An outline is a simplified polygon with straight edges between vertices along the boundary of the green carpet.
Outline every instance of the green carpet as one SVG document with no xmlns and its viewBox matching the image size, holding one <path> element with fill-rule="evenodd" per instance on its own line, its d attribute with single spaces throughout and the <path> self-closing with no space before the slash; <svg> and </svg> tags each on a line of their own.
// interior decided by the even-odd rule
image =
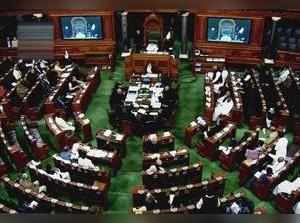
<svg viewBox="0 0 300 223">
<path fill-rule="evenodd" d="M 117 213 L 128 213 L 132 206 L 132 197 L 131 192 L 134 187 L 142 184 L 141 174 L 142 166 L 142 146 L 141 138 L 137 137 L 131 137 L 128 139 L 127 152 L 127 156 L 123 159 L 121 168 L 116 175 L 112 178 L 108 196 L 108 209 L 104 211 L 106 214 Z M 204 78 L 200 75 L 193 77 L 191 71 L 190 63 L 186 62 L 182 62 L 179 67 L 180 85 L 180 101 L 176 116 L 176 128 L 172 130 L 176 137 L 176 147 L 183 146 L 184 128 L 188 123 L 203 112 L 204 96 L 203 92 Z M 91 120 L 93 135 L 98 128 L 112 128 L 108 122 L 107 109 L 109 109 L 109 98 L 112 88 L 116 81 L 123 80 L 123 60 L 117 60 L 116 69 L 114 73 L 106 72 L 102 72 L 102 81 L 100 86 L 93 97 L 86 113 L 88 118 Z M 240 188 L 238 181 L 238 171 L 227 172 L 225 191 L 225 195 L 232 192 L 243 191 L 246 196 L 254 202 L 256 207 L 265 207 L 270 214 L 276 212 L 271 202 L 262 202 L 250 191 L 244 187 Z M 225 172 L 219 165 L 218 161 L 212 162 L 198 155 L 194 146 L 190 151 L 191 164 L 199 160 L 203 162 L 204 166 L 203 179 L 209 178 L 213 173 L 220 172 Z M 40 121 L 40 127 L 41 135 L 51 147 L 51 154 L 55 153 L 55 143 L 52 136 L 48 132 L 43 121 Z M 11 203 L 15 200 L 8 196 L 1 184 L 0 191 L 1 200 L 5 200 Z M 242 126 L 238 131 L 237 135 L 240 137 L 246 129 Z M 96 145 L 95 139 L 91 142 Z M 12 177 L 16 174 L 12 171 Z M 51 162 L 51 159 L 44 161 Z"/>
</svg>

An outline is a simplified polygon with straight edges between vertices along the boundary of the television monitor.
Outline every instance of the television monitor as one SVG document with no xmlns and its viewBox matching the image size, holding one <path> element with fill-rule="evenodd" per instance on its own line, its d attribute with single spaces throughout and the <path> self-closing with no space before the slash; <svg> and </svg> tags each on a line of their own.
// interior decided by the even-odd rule
<svg viewBox="0 0 300 223">
<path fill-rule="evenodd" d="M 103 39 L 102 21 L 102 17 L 100 16 L 62 16 L 64 17 L 60 17 L 60 22 L 62 33 L 62 38 L 65 40 L 96 40 Z"/>
<path fill-rule="evenodd" d="M 248 44 L 250 39 L 251 24 L 251 20 L 249 19 L 244 19 L 224 18 L 208 18 L 207 29 L 207 36 L 208 42 L 224 42 L 233 43 Z"/>
</svg>

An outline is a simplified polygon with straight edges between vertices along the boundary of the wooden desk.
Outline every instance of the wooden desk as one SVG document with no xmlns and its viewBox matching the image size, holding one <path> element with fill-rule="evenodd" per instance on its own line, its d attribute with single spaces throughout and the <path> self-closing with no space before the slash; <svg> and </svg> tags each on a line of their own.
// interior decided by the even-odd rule
<svg viewBox="0 0 300 223">
<path fill-rule="evenodd" d="M 231 120 L 232 122 L 239 123 L 241 122 L 243 115 L 243 107 L 241 94 L 240 94 L 238 86 L 240 83 L 239 84 L 238 79 L 236 76 L 234 72 L 230 72 L 229 79 L 229 83 L 231 87 L 233 93 L 233 97 L 234 107 L 232 111 Z"/>
<path fill-rule="evenodd" d="M 93 147 L 89 145 L 81 143 L 79 143 L 80 145 L 78 149 L 80 155 L 84 157 L 86 157 L 93 161 L 96 164 L 108 165 L 116 171 L 120 168 L 121 164 L 122 161 L 120 156 L 118 155 L 117 151 L 107 151 Z M 95 154 L 95 150 L 97 154 L 98 153 L 102 153 L 103 155 L 101 156 L 97 156 L 99 155 Z"/>
<path fill-rule="evenodd" d="M 263 182 L 259 180 L 259 179 L 255 177 L 255 181 L 253 185 L 253 190 L 257 197 L 261 199 L 262 200 L 266 200 L 271 197 L 270 196 L 275 186 L 283 179 L 288 176 L 288 174 L 292 172 L 299 162 L 300 158 L 300 152 L 296 152 L 298 153 L 295 153 L 291 160 L 288 161 L 284 167 L 277 176 L 275 176 L 269 177 L 267 182 Z"/>
<path fill-rule="evenodd" d="M 60 79 L 54 91 L 51 92 L 51 93 L 46 100 L 44 104 L 44 113 L 46 114 L 55 113 L 56 111 L 55 101 L 60 94 L 64 91 L 67 86 L 70 79 L 70 74 L 69 74 L 65 77 Z"/>
<path fill-rule="evenodd" d="M 214 135 L 215 136 L 210 137 L 203 141 L 203 143 L 198 144 L 197 147 L 198 151 L 201 156 L 206 157 L 211 160 L 213 160 L 217 158 L 218 154 L 217 147 L 222 143 L 229 137 L 233 136 L 235 133 L 236 128 L 236 124 L 234 123 L 228 123 L 222 130 Z"/>
<path fill-rule="evenodd" d="M 134 188 L 132 193 L 133 197 L 133 207 L 147 206 L 145 199 L 148 192 L 152 194 L 158 202 L 155 206 L 155 209 L 162 209 L 169 208 L 170 205 L 168 203 L 170 193 L 176 194 L 176 195 L 182 203 L 192 203 L 198 201 L 202 197 L 205 190 L 207 189 L 215 192 L 216 196 L 222 196 L 224 191 L 225 179 L 221 177 L 220 178 L 209 180 L 211 181 L 203 181 L 199 183 L 186 185 L 177 187 L 165 188 L 164 189 L 158 188 L 151 190 L 144 189 L 140 187 L 141 188 Z"/>
<path fill-rule="evenodd" d="M 212 121 L 212 117 L 215 109 L 215 98 L 213 85 L 210 80 L 208 76 L 209 75 L 205 75 L 205 107 L 203 116 L 208 123 L 209 123 Z"/>
<path fill-rule="evenodd" d="M 29 166 L 29 171 L 32 179 L 37 180 L 42 184 L 47 186 L 47 191 L 51 194 L 56 194 L 62 192 L 79 201 L 83 201 L 91 204 L 95 204 L 100 206 L 104 208 L 106 204 L 108 185 L 103 183 L 101 187 L 99 186 L 87 185 L 87 184 L 71 181 L 66 181 L 59 178 L 55 178 L 43 170 L 39 168 L 41 167 L 34 165 L 36 164 L 29 163 L 28 168 Z"/>
<path fill-rule="evenodd" d="M 82 131 L 83 137 L 83 141 L 86 142 L 90 141 L 93 137 L 92 134 L 92 130 L 90 120 L 86 117 L 84 113 L 76 112 L 74 112 L 75 125 L 77 125 Z"/>
<path fill-rule="evenodd" d="M 5 148 L 7 151 L 10 157 L 14 163 L 17 169 L 20 170 L 24 168 L 28 162 L 28 158 L 24 151 L 18 142 L 13 142 L 15 143 L 11 145 L 10 146 L 8 142 L 6 132 L 5 134 L 4 129 L 8 130 L 10 128 L 6 126 L 3 126 L 3 123 L 1 123 L 0 128 L 0 144 L 1 148 Z"/>
<path fill-rule="evenodd" d="M 132 210 L 133 214 L 138 215 L 152 214 L 156 215 L 161 214 L 199 214 L 199 210 L 196 207 L 196 202 L 188 204 L 187 204 L 183 206 L 170 209 L 161 209 L 149 210 L 145 209 L 145 206 L 132 208 Z M 245 195 L 242 193 L 237 193 L 235 194 L 226 196 L 221 198 L 220 201 L 220 207 L 215 207 L 221 211 L 217 213 L 222 213 L 221 210 L 230 205 L 238 200 L 242 199 L 246 199 Z M 144 209 L 140 208 L 144 207 Z"/>
<path fill-rule="evenodd" d="M 72 203 L 59 200 L 52 197 L 49 197 L 47 194 L 35 192 L 28 188 L 25 188 L 19 184 L 15 182 L 8 177 L 6 176 L 5 176 L 1 178 L 2 182 L 4 182 L 6 188 L 11 192 L 15 194 L 18 200 L 23 202 L 25 200 L 34 200 L 38 202 L 39 203 L 39 207 L 42 209 L 43 213 L 50 213 L 53 209 L 57 213 L 86 213 L 86 214 L 90 213 L 94 213 L 92 209 L 88 206 L 81 205 L 77 205 Z"/>
<path fill-rule="evenodd" d="M 61 129 L 59 127 L 56 123 L 55 120 L 55 115 L 53 114 L 48 114 L 44 116 L 44 119 L 46 123 L 46 125 L 51 134 L 54 136 L 58 144 L 59 149 L 62 150 L 66 147 L 64 146 L 69 146 L 73 144 L 75 141 L 74 137 L 71 135 L 70 135 L 68 131 L 64 131 Z"/>
<path fill-rule="evenodd" d="M 263 164 L 266 162 L 271 160 L 271 159 L 268 155 L 272 150 L 274 148 L 272 148 L 276 143 L 278 141 L 278 137 L 274 139 L 270 142 L 271 143 L 265 144 L 262 147 L 263 154 L 260 155 L 258 160 L 255 162 L 250 161 L 252 160 L 244 160 L 241 164 L 239 170 L 239 181 L 240 185 L 243 185 L 249 179 L 256 169 L 257 169 Z"/>
<path fill-rule="evenodd" d="M 219 156 L 219 160 L 222 167 L 224 169 L 228 171 L 228 170 L 232 170 L 234 167 L 239 166 L 239 165 L 242 161 L 244 156 L 245 150 L 254 143 L 256 142 L 257 135 L 256 132 L 251 132 L 251 135 L 246 139 L 238 145 L 233 148 L 230 152 L 229 154 L 226 154 L 222 151 Z"/>
<path fill-rule="evenodd" d="M 187 146 L 191 147 L 192 145 L 193 136 L 207 128 L 207 123 L 206 125 L 202 125 L 197 122 L 197 120 L 193 120 L 185 129 L 185 136 L 184 141 Z M 206 123 L 206 120 L 205 121 Z"/>
<path fill-rule="evenodd" d="M 152 165 L 156 165 L 157 159 L 159 158 L 162 162 L 162 166 L 165 167 L 169 167 L 175 165 L 188 165 L 189 163 L 189 153 L 187 149 L 183 148 L 179 148 L 179 149 L 171 151 L 165 152 L 148 154 L 144 154 L 143 163 L 143 168 L 144 170 L 149 168 Z"/>
<path fill-rule="evenodd" d="M 52 157 L 54 161 L 56 167 L 63 171 L 68 171 L 70 174 L 72 179 L 74 179 L 78 181 L 79 182 L 83 182 L 90 185 L 94 183 L 95 181 L 99 181 L 104 183 L 108 185 L 110 185 L 110 176 L 108 172 L 96 166 L 93 168 L 85 168 L 81 166 L 76 162 L 72 162 L 68 160 L 65 160 L 58 155 L 60 154 L 54 154 Z"/>
<path fill-rule="evenodd" d="M 91 100 L 92 95 L 97 89 L 101 81 L 101 78 L 100 73 L 98 69 L 96 70 L 92 69 L 94 70 L 91 70 L 87 77 L 87 80 L 86 85 L 84 89 L 80 91 L 77 91 L 77 93 L 72 102 L 72 111 L 75 112 L 84 112 L 86 109 L 90 100 Z"/>
<path fill-rule="evenodd" d="M 282 213 L 290 214 L 294 213 L 293 208 L 295 204 L 299 201 L 300 197 L 300 187 L 295 191 L 294 191 L 289 195 L 288 195 L 284 193 L 277 194 L 275 198 L 275 205 L 278 210 Z"/>
<path fill-rule="evenodd" d="M 124 134 L 120 134 L 114 131 L 107 129 L 98 129 L 96 133 L 96 135 L 97 145 L 99 149 L 104 149 L 109 151 L 113 151 L 116 150 L 121 156 L 125 156 L 126 152 L 126 146 L 127 140 Z"/>
<path fill-rule="evenodd" d="M 190 166 L 184 166 L 167 170 L 164 172 L 157 172 L 153 174 L 146 173 L 148 172 L 143 170 L 142 175 L 143 183 L 144 187 L 148 189 L 161 188 L 166 188 L 175 186 L 191 184 L 198 183 L 201 181 L 202 177 L 203 164 L 200 162 L 198 162 Z"/>
<path fill-rule="evenodd" d="M 167 132 L 160 133 L 156 133 L 143 136 L 143 149 L 145 153 L 149 153 L 154 152 L 152 153 L 158 152 L 159 152 L 159 150 L 163 148 L 167 149 L 166 148 L 171 150 L 174 149 L 175 141 L 175 137 L 171 132 L 167 131 Z M 157 143 L 155 144 L 152 143 L 150 139 L 154 134 L 157 138 Z"/>
<path fill-rule="evenodd" d="M 124 61 L 125 69 L 125 80 L 129 80 L 132 74 L 140 74 L 145 72 L 145 69 L 148 63 L 150 63 L 156 68 L 164 75 L 166 75 L 171 79 L 177 79 L 178 77 L 178 69 L 177 67 L 178 63 L 176 59 L 169 55 L 155 54 L 142 53 L 138 54 L 134 53 L 129 56 L 125 58 L 125 63 Z"/>
<path fill-rule="evenodd" d="M 49 150 L 48 146 L 43 140 L 40 135 L 38 131 L 38 124 L 37 122 L 33 122 L 29 123 L 29 119 L 28 121 L 25 116 L 22 115 L 20 119 L 22 128 L 23 128 L 25 138 L 26 138 L 31 147 L 31 149 L 33 153 L 38 160 L 44 160 L 48 155 L 48 150 Z M 34 135 L 33 133 L 34 130 Z"/>
</svg>

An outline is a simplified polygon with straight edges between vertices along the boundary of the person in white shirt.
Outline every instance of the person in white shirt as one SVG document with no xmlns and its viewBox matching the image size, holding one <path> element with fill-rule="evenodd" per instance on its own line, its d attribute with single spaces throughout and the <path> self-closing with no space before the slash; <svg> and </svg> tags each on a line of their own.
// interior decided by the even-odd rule
<svg viewBox="0 0 300 223">
<path fill-rule="evenodd" d="M 273 160 L 274 163 L 278 161 L 277 160 L 281 157 L 285 159 L 287 156 L 288 139 L 284 137 L 283 138 L 283 134 L 281 131 L 280 136 L 281 138 L 278 140 L 276 144 L 274 149 L 275 151 L 275 155 L 273 154 L 269 154 L 269 155 Z"/>
<path fill-rule="evenodd" d="M 13 70 L 13 75 L 16 81 L 20 80 L 22 78 L 22 74 L 17 65 L 16 64 Z"/>
<path fill-rule="evenodd" d="M 83 167 L 86 168 L 91 168 L 91 169 L 95 168 L 95 166 L 90 159 L 86 158 L 80 158 L 79 156 L 78 160 L 78 164 Z"/>
<path fill-rule="evenodd" d="M 225 95 L 221 97 L 217 100 L 215 109 L 213 115 L 213 121 L 217 121 L 221 115 L 228 116 L 229 116 L 230 112 L 232 109 L 234 105 L 233 101 L 230 94 L 230 91 L 227 91 Z"/>
<path fill-rule="evenodd" d="M 277 161 L 272 163 L 272 165 L 268 165 L 268 168 L 269 166 L 272 170 L 273 175 L 272 173 L 272 175 L 275 177 L 278 176 L 278 175 L 282 170 L 286 164 L 285 159 L 283 157 L 279 157 Z"/>
<path fill-rule="evenodd" d="M 279 184 L 274 188 L 273 193 L 275 195 L 282 193 L 285 193 L 290 194 L 294 191 L 296 191 L 299 187 L 300 189 L 300 177 L 296 178 L 293 182 L 291 182 L 287 180 L 285 180 Z"/>
<path fill-rule="evenodd" d="M 288 77 L 291 73 L 290 68 L 287 67 L 283 69 L 280 73 L 280 75 L 278 81 L 277 80 L 276 84 L 280 84 L 286 81 Z"/>
<path fill-rule="evenodd" d="M 146 73 L 151 74 L 153 73 L 152 68 L 152 64 L 150 63 L 149 62 L 146 68 Z"/>
<path fill-rule="evenodd" d="M 73 123 L 67 122 L 65 121 L 61 115 L 57 115 L 55 118 L 55 122 L 62 131 L 68 131 L 75 132 L 75 127 L 71 124 Z"/>
</svg>

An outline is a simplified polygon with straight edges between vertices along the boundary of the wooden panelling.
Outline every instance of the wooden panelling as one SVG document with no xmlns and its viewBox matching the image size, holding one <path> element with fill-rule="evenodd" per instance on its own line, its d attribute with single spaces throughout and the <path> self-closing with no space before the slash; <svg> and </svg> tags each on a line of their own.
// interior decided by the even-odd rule
<svg viewBox="0 0 300 223">
<path fill-rule="evenodd" d="M 204 54 L 208 54 L 210 56 L 221 56 L 225 58 L 227 62 L 235 62 L 236 59 L 240 63 L 256 63 L 261 61 L 262 53 L 262 45 L 264 29 L 264 18 L 255 16 L 248 16 L 247 13 L 225 13 L 222 11 L 215 11 L 217 12 L 209 13 L 197 14 L 195 17 L 194 47 L 200 49 Z M 250 38 L 249 44 L 223 43 L 213 43 L 207 41 L 207 21 L 209 17 L 226 17 L 230 18 L 251 19 L 252 23 Z"/>
<path fill-rule="evenodd" d="M 52 20 L 54 24 L 55 29 L 54 34 L 55 40 L 54 46 L 55 56 L 59 58 L 64 55 L 65 50 L 67 50 L 71 57 L 79 59 L 86 59 L 87 54 L 96 53 L 106 53 L 114 55 L 115 49 L 115 34 L 114 17 L 113 12 L 86 11 L 69 11 L 53 11 L 48 14 Z M 60 16 L 88 16 L 90 15 L 97 16 L 102 16 L 103 32 L 104 38 L 100 40 L 63 40 L 61 31 L 60 22 Z"/>
</svg>

